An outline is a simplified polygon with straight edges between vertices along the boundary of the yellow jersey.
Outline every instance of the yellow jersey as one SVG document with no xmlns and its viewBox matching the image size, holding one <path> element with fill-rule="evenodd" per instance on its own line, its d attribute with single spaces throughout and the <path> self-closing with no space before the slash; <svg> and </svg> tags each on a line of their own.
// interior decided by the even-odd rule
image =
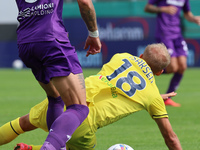
<svg viewBox="0 0 200 150">
<path fill-rule="evenodd" d="M 89 122 L 91 126 L 94 131 L 99 128 L 114 122 L 132 113 L 142 110 L 147 110 L 147 111 L 153 119 L 158 118 L 168 117 L 168 115 L 162 98 L 156 85 L 154 76 L 151 69 L 148 65 L 144 60 L 140 58 L 127 53 L 121 53 L 119 54 L 115 54 L 109 62 L 104 65 L 98 74 L 89 77 L 85 79 L 86 86 L 86 90 L 87 102 L 90 102 L 89 106 L 90 110 L 88 117 Z"/>
</svg>

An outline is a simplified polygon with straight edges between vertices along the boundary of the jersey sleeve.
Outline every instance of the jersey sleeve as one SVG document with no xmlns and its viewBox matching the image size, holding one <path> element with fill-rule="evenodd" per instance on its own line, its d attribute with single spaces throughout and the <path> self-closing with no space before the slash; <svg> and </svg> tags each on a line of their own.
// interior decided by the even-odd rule
<svg viewBox="0 0 200 150">
<path fill-rule="evenodd" d="M 148 4 L 156 5 L 158 1 L 159 0 L 148 0 Z"/>
<path fill-rule="evenodd" d="M 186 1 L 183 7 L 183 11 L 186 12 L 190 11 L 190 7 L 189 0 L 186 0 Z"/>
<path fill-rule="evenodd" d="M 162 98 L 163 97 L 156 97 L 158 98 L 154 99 L 147 109 L 148 113 L 150 114 L 153 119 L 159 118 L 163 118 L 168 117 L 168 116 L 165 106 L 164 102 Z"/>
</svg>

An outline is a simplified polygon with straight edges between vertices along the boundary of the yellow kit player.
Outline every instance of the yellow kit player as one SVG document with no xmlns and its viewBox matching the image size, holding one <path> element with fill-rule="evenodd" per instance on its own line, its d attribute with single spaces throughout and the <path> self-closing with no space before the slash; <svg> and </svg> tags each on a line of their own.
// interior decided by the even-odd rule
<svg viewBox="0 0 200 150">
<path fill-rule="evenodd" d="M 162 134 L 169 149 L 182 150 L 181 145 L 178 138 L 172 129 L 164 103 L 163 98 L 167 98 L 168 95 L 161 96 L 155 82 L 154 75 L 160 75 L 165 67 L 169 64 L 170 60 L 169 54 L 166 48 L 163 44 L 152 44 L 147 46 L 143 54 L 137 57 L 127 53 L 115 54 L 109 62 L 103 66 L 100 72 L 96 75 L 91 76 L 85 79 L 87 101 L 89 108 L 89 115 L 85 120 L 76 130 L 69 141 L 65 144 L 68 150 L 94 150 L 97 142 L 96 141 L 95 133 L 97 129 L 110 124 L 128 115 L 141 110 L 146 110 L 156 122 Z M 37 128 L 41 128 L 48 132 L 46 121 L 46 114 L 48 107 L 48 101 L 47 99 L 31 109 L 30 113 L 5 125 L 0 128 L 0 140 L 9 142 L 15 138 L 19 134 L 23 131 L 28 131 Z M 39 150 L 41 146 L 32 146 L 20 143 L 15 148 L 15 150 Z M 9 138 L 9 134 L 7 133 L 10 128 L 10 133 L 16 134 L 14 138 Z M 169 96 L 175 95 L 175 93 L 170 93 Z M 15 126 L 10 127 L 10 124 L 15 124 Z M 2 141 L 1 145 L 7 143 Z M 20 130 L 18 132 L 14 129 Z M 3 130 L 4 127 L 7 131 Z"/>
</svg>

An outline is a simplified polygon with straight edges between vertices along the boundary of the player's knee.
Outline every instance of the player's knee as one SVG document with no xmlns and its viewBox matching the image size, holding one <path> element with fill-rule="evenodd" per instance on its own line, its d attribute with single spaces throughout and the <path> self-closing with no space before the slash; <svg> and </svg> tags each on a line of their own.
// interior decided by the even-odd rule
<svg viewBox="0 0 200 150">
<path fill-rule="evenodd" d="M 174 73 L 178 71 L 178 67 L 176 66 L 173 66 L 169 67 L 166 69 L 167 73 Z"/>
<path fill-rule="evenodd" d="M 184 73 L 186 69 L 180 69 L 177 71 L 179 74 L 183 74 Z"/>
<path fill-rule="evenodd" d="M 187 65 L 180 65 L 180 66 L 177 72 L 181 74 L 183 74 L 187 68 Z"/>
</svg>

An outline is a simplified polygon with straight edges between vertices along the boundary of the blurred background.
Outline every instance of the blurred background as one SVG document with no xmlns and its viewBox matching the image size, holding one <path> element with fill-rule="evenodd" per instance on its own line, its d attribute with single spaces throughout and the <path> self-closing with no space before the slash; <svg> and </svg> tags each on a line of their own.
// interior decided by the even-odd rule
<svg viewBox="0 0 200 150">
<path fill-rule="evenodd" d="M 86 38 L 87 38 L 88 32 L 85 25 L 80 16 L 78 5 L 76 0 L 64 0 L 65 4 L 64 3 L 63 14 L 64 23 L 69 33 L 69 37 L 72 43 L 76 48 L 79 58 L 83 68 L 97 68 L 101 67 L 103 63 L 105 63 L 116 53 L 122 52 L 126 52 L 130 53 L 134 55 L 138 55 L 142 53 L 147 44 L 155 43 L 155 15 L 146 13 L 144 11 L 144 7 L 148 0 L 93 0 L 94 5 L 96 10 L 99 32 L 100 32 L 100 38 L 102 42 L 102 52 L 99 54 L 85 58 L 86 52 L 83 48 Z M 18 11 L 15 2 L 12 0 L 1 0 L 0 5 L 0 68 L 11 68 L 14 60 L 19 59 L 18 55 L 18 51 L 16 39 L 16 29 L 18 25 L 17 20 L 17 15 Z M 200 27 L 195 24 L 190 23 L 184 19 L 182 19 L 183 34 L 186 40 L 189 49 L 188 62 L 187 61 L 189 67 L 200 67 Z M 191 10 L 194 15 L 200 15 L 199 12 L 200 0 L 190 0 Z"/>
</svg>

